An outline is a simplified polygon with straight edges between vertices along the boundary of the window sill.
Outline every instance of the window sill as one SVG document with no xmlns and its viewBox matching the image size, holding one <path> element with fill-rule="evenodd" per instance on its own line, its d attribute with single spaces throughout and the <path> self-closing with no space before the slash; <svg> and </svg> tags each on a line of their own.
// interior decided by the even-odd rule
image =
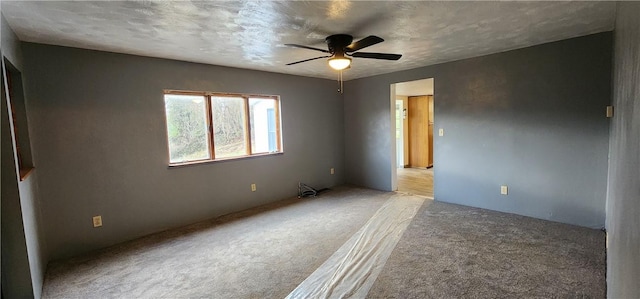
<svg viewBox="0 0 640 299">
<path fill-rule="evenodd" d="M 20 182 L 21 181 L 27 180 L 25 179 L 32 173 L 35 168 L 33 167 L 27 167 L 29 168 L 24 168 L 20 169 L 19 174 L 20 178 Z"/>
<path fill-rule="evenodd" d="M 185 162 L 177 163 L 170 163 L 167 168 L 179 168 L 184 167 L 204 164 L 217 163 L 233 161 L 263 157 L 268 156 L 272 156 L 283 155 L 283 152 L 277 152 L 273 153 L 269 153 L 257 154 L 245 156 L 226 158 L 211 160 L 202 160 Z"/>
</svg>

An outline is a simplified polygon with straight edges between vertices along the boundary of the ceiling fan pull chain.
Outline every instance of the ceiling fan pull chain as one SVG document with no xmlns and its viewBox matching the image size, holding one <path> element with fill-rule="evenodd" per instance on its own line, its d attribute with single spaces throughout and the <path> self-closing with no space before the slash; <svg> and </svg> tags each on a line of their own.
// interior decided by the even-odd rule
<svg viewBox="0 0 640 299">
<path fill-rule="evenodd" d="M 339 72 L 339 90 L 338 88 L 339 93 L 343 94 L 343 72 L 341 69 Z"/>
</svg>

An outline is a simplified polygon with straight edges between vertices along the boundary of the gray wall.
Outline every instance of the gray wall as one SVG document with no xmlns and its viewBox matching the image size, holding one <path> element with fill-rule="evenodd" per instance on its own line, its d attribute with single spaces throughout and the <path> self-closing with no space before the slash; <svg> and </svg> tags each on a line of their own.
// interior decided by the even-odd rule
<svg viewBox="0 0 640 299">
<path fill-rule="evenodd" d="M 496 210 L 595 228 L 604 227 L 609 123 L 603 112 L 610 102 L 612 33 L 607 32 L 513 51 L 345 82 L 345 135 L 347 182 L 386 191 L 391 189 L 391 158 L 390 83 L 435 77 L 435 129 L 444 128 L 444 137 L 434 137 L 434 184 L 436 200 Z M 500 185 L 509 185 L 509 196 L 500 196 Z"/>
<path fill-rule="evenodd" d="M 32 149 L 39 173 L 39 184 L 49 252 L 52 259 L 64 258 L 166 229 L 187 224 L 297 195 L 297 185 L 299 181 L 318 187 L 330 187 L 344 182 L 344 141 L 342 96 L 336 92 L 334 81 L 110 53 L 27 43 L 23 43 L 25 86 L 30 118 Z M 163 89 L 230 92 L 280 95 L 284 154 L 169 169 L 163 94 Z M 91 219 L 95 215 L 103 215 L 103 227 L 93 229 Z M 257 183 L 257 192 L 250 192 L 250 183 Z M 336 167 L 336 175 L 330 175 L 330 167 Z"/>
<path fill-rule="evenodd" d="M 607 228 L 609 239 L 609 246 L 607 260 L 607 289 L 609 298 L 640 298 L 640 227 L 640 55 L 640 2 L 618 2 L 615 36 L 613 104 L 615 108 L 615 115 L 612 121 L 610 139 L 609 181 L 607 199 Z"/>
<path fill-rule="evenodd" d="M 37 171 L 35 170 L 24 181 L 19 181 L 16 169 L 13 140 L 10 133 L 9 120 L 5 96 L 3 88 L 2 103 L 2 240 L 2 271 L 3 293 L 6 298 L 20 298 L 31 297 L 40 298 L 44 276 L 48 259 L 46 248 L 41 226 L 41 219 L 37 183 Z M 2 26 L 2 53 L 19 72 L 22 67 L 22 54 L 20 50 L 20 43 L 2 15 L 1 20 Z M 29 102 L 25 97 L 22 103 L 16 103 L 16 113 L 24 115 L 25 104 Z M 19 128 L 28 129 L 26 121 L 19 124 Z M 20 91 L 16 90 L 14 95 L 22 96 Z M 28 151 L 22 154 L 29 155 Z"/>
<path fill-rule="evenodd" d="M 3 93 L 1 106 L 2 136 L 1 148 L 2 164 L 1 212 L 2 266 L 2 289 L 3 295 L 7 298 L 27 298 L 33 296 L 33 291 L 31 283 L 31 275 L 28 257 L 20 203 L 20 196 L 18 186 L 13 148 L 5 96 Z"/>
<path fill-rule="evenodd" d="M 9 25 L 3 15 L 0 14 L 0 24 L 1 30 L 0 34 L 2 50 L 4 57 L 11 61 L 16 68 L 22 69 L 22 52 L 20 48 L 20 42 L 15 34 Z"/>
</svg>

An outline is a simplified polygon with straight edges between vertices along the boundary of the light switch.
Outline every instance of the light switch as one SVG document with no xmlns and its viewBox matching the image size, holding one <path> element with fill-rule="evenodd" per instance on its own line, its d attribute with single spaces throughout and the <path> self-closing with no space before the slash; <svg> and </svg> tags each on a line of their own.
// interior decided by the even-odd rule
<svg viewBox="0 0 640 299">
<path fill-rule="evenodd" d="M 503 195 L 507 195 L 508 193 L 508 187 L 504 185 L 502 185 L 500 191 L 502 196 Z"/>
<path fill-rule="evenodd" d="M 440 128 L 438 132 L 439 136 L 444 136 L 444 129 Z"/>
</svg>

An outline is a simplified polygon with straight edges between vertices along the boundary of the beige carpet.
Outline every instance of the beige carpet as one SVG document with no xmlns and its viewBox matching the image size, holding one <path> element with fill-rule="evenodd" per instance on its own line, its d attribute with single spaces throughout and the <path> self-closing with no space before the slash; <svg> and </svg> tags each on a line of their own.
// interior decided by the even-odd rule
<svg viewBox="0 0 640 299">
<path fill-rule="evenodd" d="M 283 298 L 314 271 L 367 222 L 386 200 L 395 194 L 357 188 L 337 188 L 318 197 L 300 200 L 296 198 L 178 229 L 157 234 L 84 256 L 50 264 L 46 275 L 43 293 L 43 298 Z"/>
<path fill-rule="evenodd" d="M 397 194 L 350 187 L 341 187 L 311 199 L 290 199 L 266 206 L 146 237 L 73 259 L 51 263 L 47 271 L 43 293 L 43 298 L 284 298 L 321 265 L 370 219 L 388 199 Z M 466 298 L 525 297 L 599 298 L 605 295 L 604 235 L 598 231 L 507 214 L 436 202 L 424 204 L 401 237 L 367 296 L 371 298 Z"/>
<path fill-rule="evenodd" d="M 369 298 L 606 298 L 606 266 L 605 235 L 602 231 L 509 214 L 438 202 L 434 202 L 419 211 L 399 242 L 369 294 Z"/>
</svg>

